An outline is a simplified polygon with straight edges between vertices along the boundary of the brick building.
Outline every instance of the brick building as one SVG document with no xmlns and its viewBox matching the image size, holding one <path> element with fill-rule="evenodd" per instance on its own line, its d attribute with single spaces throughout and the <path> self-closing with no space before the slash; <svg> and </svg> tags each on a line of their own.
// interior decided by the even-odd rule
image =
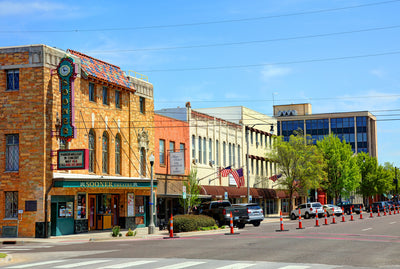
<svg viewBox="0 0 400 269">
<path fill-rule="evenodd" d="M 29 46 L 7 47 L 0 48 L 0 149 L 0 225 L 2 236 L 42 237 L 85 232 L 92 230 L 108 229 L 115 225 L 124 227 L 143 226 L 148 225 L 149 216 L 150 174 L 149 155 L 154 152 L 153 99 L 153 85 L 142 79 L 127 75 L 118 67 L 72 50 L 64 51 L 44 45 L 31 45 Z"/>
<path fill-rule="evenodd" d="M 189 126 L 188 122 L 175 119 L 155 113 L 154 115 L 155 135 L 155 150 L 156 154 L 155 163 L 155 177 L 157 180 L 158 185 L 157 194 L 157 216 L 159 221 L 166 222 L 171 214 L 184 213 L 180 210 L 184 208 L 178 202 L 182 198 L 183 184 L 190 172 L 190 151 Z M 172 171 L 171 166 L 171 153 L 176 155 L 177 153 L 184 154 L 179 157 L 183 159 L 183 171 Z"/>
</svg>

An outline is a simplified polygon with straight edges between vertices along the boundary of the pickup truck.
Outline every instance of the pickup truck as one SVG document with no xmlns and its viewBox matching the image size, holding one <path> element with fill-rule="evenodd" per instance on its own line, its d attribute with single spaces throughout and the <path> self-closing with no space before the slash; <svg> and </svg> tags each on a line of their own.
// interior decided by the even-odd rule
<svg viewBox="0 0 400 269">
<path fill-rule="evenodd" d="M 343 212 L 347 214 L 350 214 L 350 208 L 352 208 L 352 212 L 355 213 L 360 214 L 361 211 L 363 207 L 363 204 L 355 204 L 345 201 L 341 202 L 338 202 L 336 205 L 339 207 L 343 208 Z"/>
<path fill-rule="evenodd" d="M 226 225 L 230 225 L 230 213 L 232 213 L 233 225 L 240 229 L 244 228 L 248 217 L 247 208 L 243 206 L 232 206 L 230 202 L 226 200 L 221 201 L 213 201 L 205 202 L 200 205 L 198 209 L 199 214 L 207 215 L 213 218 L 218 226 Z"/>
</svg>

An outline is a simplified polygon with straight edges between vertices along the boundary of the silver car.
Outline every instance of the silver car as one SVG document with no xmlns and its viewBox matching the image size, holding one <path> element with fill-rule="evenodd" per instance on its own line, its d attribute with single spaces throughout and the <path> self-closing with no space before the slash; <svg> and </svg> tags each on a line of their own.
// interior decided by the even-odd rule
<svg viewBox="0 0 400 269">
<path fill-rule="evenodd" d="M 247 208 L 248 216 L 247 221 L 245 222 L 252 224 L 257 227 L 264 219 L 264 213 L 262 208 L 256 203 L 244 203 L 240 204 L 235 204 L 232 206 L 243 206 Z"/>
</svg>

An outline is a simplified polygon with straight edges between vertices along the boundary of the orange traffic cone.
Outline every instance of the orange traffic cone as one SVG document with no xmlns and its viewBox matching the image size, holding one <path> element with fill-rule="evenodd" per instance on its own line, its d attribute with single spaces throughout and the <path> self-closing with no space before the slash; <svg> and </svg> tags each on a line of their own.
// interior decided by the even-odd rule
<svg viewBox="0 0 400 269">
<path fill-rule="evenodd" d="M 316 214 L 315 218 L 316 220 L 315 227 L 320 227 L 319 222 L 318 215 L 318 211 L 316 208 Z"/>
<path fill-rule="evenodd" d="M 362 210 L 362 208 L 360 208 L 360 219 L 363 219 Z"/>
<path fill-rule="evenodd" d="M 373 218 L 372 207 L 371 205 L 370 208 L 370 218 Z"/>
<path fill-rule="evenodd" d="M 282 214 L 282 211 L 280 211 L 280 230 L 275 230 L 278 232 L 287 231 L 289 231 L 284 229 Z"/>
<path fill-rule="evenodd" d="M 388 210 L 389 208 L 389 215 L 393 215 L 391 213 L 391 207 L 390 204 Z"/>
<path fill-rule="evenodd" d="M 302 225 L 301 212 L 300 208 L 299 211 L 299 227 L 295 229 L 304 229 Z"/>
<path fill-rule="evenodd" d="M 379 206 L 377 207 L 378 215 L 376 216 L 380 217 L 381 215 L 380 214 L 380 210 Z"/>
<path fill-rule="evenodd" d="M 386 208 L 387 207 L 383 206 L 384 210 L 384 216 L 388 215 L 386 213 Z"/>
<path fill-rule="evenodd" d="M 345 222 L 344 209 L 342 206 L 342 222 Z"/>
<path fill-rule="evenodd" d="M 225 233 L 225 235 L 229 235 L 238 234 L 240 233 L 235 233 L 234 230 L 233 219 L 232 212 L 230 212 L 230 233 Z"/>
<path fill-rule="evenodd" d="M 173 216 L 171 212 L 170 224 L 169 231 L 169 237 L 164 237 L 164 239 L 179 238 L 179 237 L 174 235 L 173 230 Z"/>
<path fill-rule="evenodd" d="M 350 207 L 350 211 L 351 217 L 350 221 L 354 221 L 352 209 L 352 207 Z"/>
<path fill-rule="evenodd" d="M 332 223 L 330 224 L 337 224 L 335 218 L 335 214 L 333 214 L 332 217 Z"/>
</svg>

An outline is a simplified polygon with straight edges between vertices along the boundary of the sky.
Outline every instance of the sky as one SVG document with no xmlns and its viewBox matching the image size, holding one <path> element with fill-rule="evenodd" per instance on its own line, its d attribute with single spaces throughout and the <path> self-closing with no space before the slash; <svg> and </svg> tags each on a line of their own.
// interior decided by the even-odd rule
<svg viewBox="0 0 400 269">
<path fill-rule="evenodd" d="M 82 1 L 0 0 L 0 47 L 41 44 L 59 48 L 63 50 L 72 49 L 118 66 L 125 71 L 133 71 L 146 75 L 154 87 L 155 109 L 182 107 L 190 100 L 192 108 L 243 106 L 271 116 L 273 104 L 311 103 L 313 113 L 323 113 L 357 111 L 369 111 L 377 117 L 378 139 L 378 160 L 381 164 L 389 162 L 400 168 L 400 146 L 397 141 L 400 133 L 400 19 L 400 0 L 339 0 L 323 1 L 317 0 L 241 1 L 237 0 L 169 1 Z"/>
</svg>

